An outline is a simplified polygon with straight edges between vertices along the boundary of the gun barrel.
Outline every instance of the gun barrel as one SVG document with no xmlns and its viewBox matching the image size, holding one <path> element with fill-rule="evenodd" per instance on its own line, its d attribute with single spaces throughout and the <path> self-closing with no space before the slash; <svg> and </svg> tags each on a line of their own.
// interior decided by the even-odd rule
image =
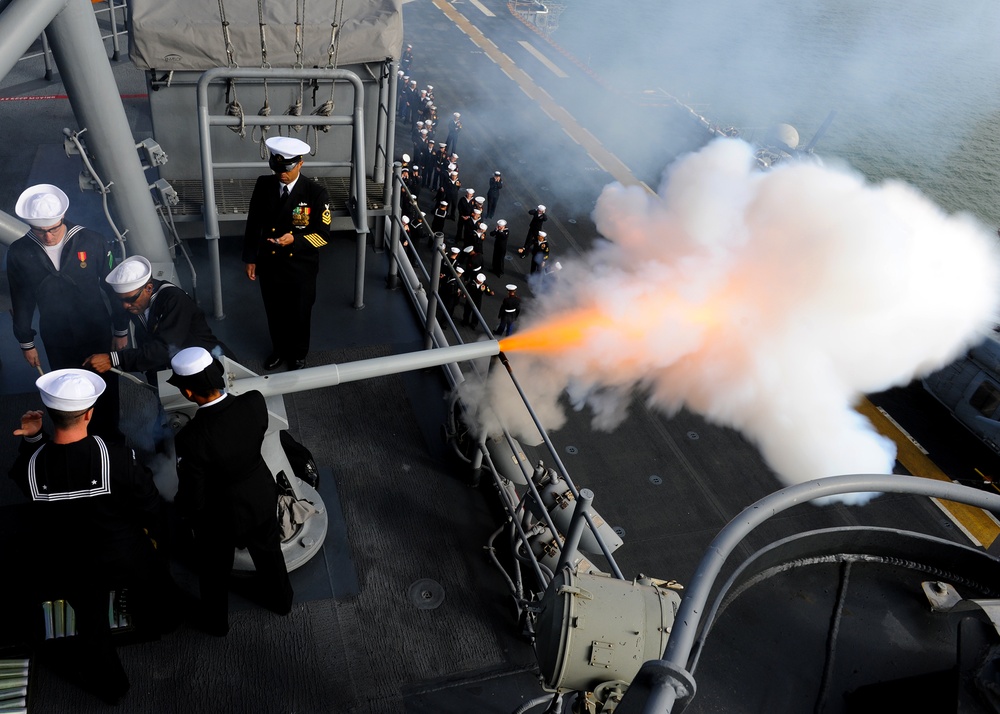
<svg viewBox="0 0 1000 714">
<path fill-rule="evenodd" d="M 229 386 L 229 391 L 235 395 L 253 390 L 261 392 L 265 397 L 321 388 L 374 377 L 384 376 L 498 355 L 500 351 L 499 342 L 494 339 L 480 342 L 418 351 L 339 364 L 331 364 L 276 374 L 235 379 Z"/>
</svg>

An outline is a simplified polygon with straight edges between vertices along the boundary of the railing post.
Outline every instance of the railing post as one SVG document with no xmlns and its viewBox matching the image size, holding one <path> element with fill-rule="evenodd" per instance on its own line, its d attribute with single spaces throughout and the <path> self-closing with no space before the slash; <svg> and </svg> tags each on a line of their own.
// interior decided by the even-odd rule
<svg viewBox="0 0 1000 714">
<path fill-rule="evenodd" d="M 434 256 L 430 278 L 430 284 L 428 294 L 428 302 L 425 325 L 425 335 L 424 348 L 430 350 L 433 346 L 433 332 L 432 327 L 436 322 L 436 311 L 438 302 L 440 278 L 443 259 L 444 241 L 444 234 L 440 232 L 434 234 Z"/>
</svg>

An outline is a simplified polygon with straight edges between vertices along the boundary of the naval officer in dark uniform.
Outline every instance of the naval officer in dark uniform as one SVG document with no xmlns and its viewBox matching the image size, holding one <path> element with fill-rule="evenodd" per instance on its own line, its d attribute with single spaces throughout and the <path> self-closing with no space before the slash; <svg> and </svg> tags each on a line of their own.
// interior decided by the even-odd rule
<svg viewBox="0 0 1000 714">
<path fill-rule="evenodd" d="M 319 249 L 329 243 L 331 221 L 330 202 L 326 189 L 316 182 L 302 175 L 303 156 L 311 151 L 309 145 L 297 138 L 273 137 L 266 140 L 270 153 L 269 165 L 274 173 L 258 178 L 250 200 L 242 257 L 250 281 L 259 279 L 272 345 L 271 352 L 264 362 L 264 369 L 273 370 L 285 361 L 292 370 L 304 367 L 310 343 L 311 310 L 316 298 L 316 282 L 319 266 Z"/>
<path fill-rule="evenodd" d="M 10 287 L 13 330 L 28 364 L 40 369 L 41 363 L 32 326 L 33 314 L 37 306 L 39 317 L 39 330 L 51 370 L 79 367 L 90 354 L 124 346 L 124 338 L 113 338 L 113 329 L 124 334 L 128 318 L 112 299 L 113 294 L 104 279 L 114 265 L 109 244 L 102 235 L 65 220 L 70 201 L 65 193 L 53 184 L 38 184 L 24 190 L 15 204 L 15 213 L 31 227 L 30 232 L 10 245 L 7 257 L 7 271 Z M 108 374 L 104 377 L 107 388 L 102 395 L 91 431 L 111 437 L 117 436 L 119 407 L 117 375 Z"/>
<path fill-rule="evenodd" d="M 177 624 L 164 608 L 173 607 L 178 591 L 168 572 L 166 559 L 153 547 L 163 531 L 160 498 L 149 470 L 139 464 L 129 448 L 88 434 L 95 403 L 106 387 L 100 376 L 79 368 L 55 370 L 35 381 L 55 429 L 51 438 L 42 430 L 43 412 L 25 412 L 14 435 L 23 437 L 10 476 L 30 501 L 31 536 L 19 541 L 16 555 L 23 559 L 23 574 L 9 579 L 10 586 L 27 590 L 38 601 L 66 598 L 75 611 L 78 637 L 73 638 L 82 685 L 110 703 L 116 703 L 130 685 L 114 648 L 109 625 L 109 592 L 126 587 L 129 594 L 129 612 L 137 618 L 134 624 L 157 636 L 162 628 Z"/>
<path fill-rule="evenodd" d="M 186 399 L 198 405 L 194 418 L 178 432 L 175 441 L 178 477 L 178 490 L 175 503 L 180 512 L 192 521 L 198 558 L 200 591 L 203 611 L 201 625 L 208 632 L 221 636 L 228 633 L 228 578 L 233 566 L 235 547 L 246 547 L 255 565 L 259 599 L 264 606 L 281 615 L 290 613 L 293 594 L 280 546 L 280 532 L 276 512 L 278 497 L 276 482 L 260 453 L 269 420 L 264 398 L 258 390 L 235 396 L 226 393 L 222 365 L 203 348 L 193 347 L 179 351 L 170 362 L 174 373 L 167 381 L 177 387 Z"/>
</svg>

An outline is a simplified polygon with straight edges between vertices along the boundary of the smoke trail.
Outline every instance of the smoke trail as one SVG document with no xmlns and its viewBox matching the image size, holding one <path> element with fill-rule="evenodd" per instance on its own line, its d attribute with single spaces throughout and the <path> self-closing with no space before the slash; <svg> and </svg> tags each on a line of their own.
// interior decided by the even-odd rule
<svg viewBox="0 0 1000 714">
<path fill-rule="evenodd" d="M 519 351 L 514 366 L 534 405 L 547 415 L 549 428 L 559 428 L 557 397 L 565 389 L 576 404 L 591 406 L 595 428 L 614 429 L 623 419 L 633 389 L 645 390 L 651 404 L 670 415 L 685 406 L 711 421 L 738 429 L 756 443 L 769 464 L 787 484 L 844 473 L 892 473 L 896 447 L 851 408 L 865 394 L 908 382 L 948 363 L 992 327 L 1000 303 L 1000 259 L 991 233 L 970 217 L 948 215 L 903 183 L 868 185 L 859 175 L 810 163 L 784 164 L 766 173 L 753 169 L 752 149 L 742 141 L 720 139 L 683 158 L 665 172 L 658 196 L 634 187 L 606 186 L 593 213 L 600 233 L 609 238 L 581 260 L 566 262 L 557 282 L 539 303 L 531 324 L 524 324 Z M 504 349 L 519 350 L 518 341 L 505 342 Z"/>
</svg>

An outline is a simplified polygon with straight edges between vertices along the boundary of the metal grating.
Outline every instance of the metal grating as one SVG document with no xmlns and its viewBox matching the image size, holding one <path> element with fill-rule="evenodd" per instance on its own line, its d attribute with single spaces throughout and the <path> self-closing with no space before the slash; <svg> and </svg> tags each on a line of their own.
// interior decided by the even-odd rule
<svg viewBox="0 0 1000 714">
<path fill-rule="evenodd" d="M 220 221 L 245 219 L 256 178 L 246 179 L 216 179 L 215 184 L 216 201 Z M 169 181 L 178 194 L 179 203 L 170 209 L 177 220 L 189 220 L 202 217 L 203 194 L 203 182 L 199 180 L 178 180 Z M 350 191 L 350 179 L 346 177 L 317 177 L 316 180 L 327 189 L 331 200 L 331 212 L 336 217 L 349 215 L 347 208 Z M 367 210 L 373 211 L 385 210 L 384 185 L 366 179 L 367 199 Z"/>
</svg>

